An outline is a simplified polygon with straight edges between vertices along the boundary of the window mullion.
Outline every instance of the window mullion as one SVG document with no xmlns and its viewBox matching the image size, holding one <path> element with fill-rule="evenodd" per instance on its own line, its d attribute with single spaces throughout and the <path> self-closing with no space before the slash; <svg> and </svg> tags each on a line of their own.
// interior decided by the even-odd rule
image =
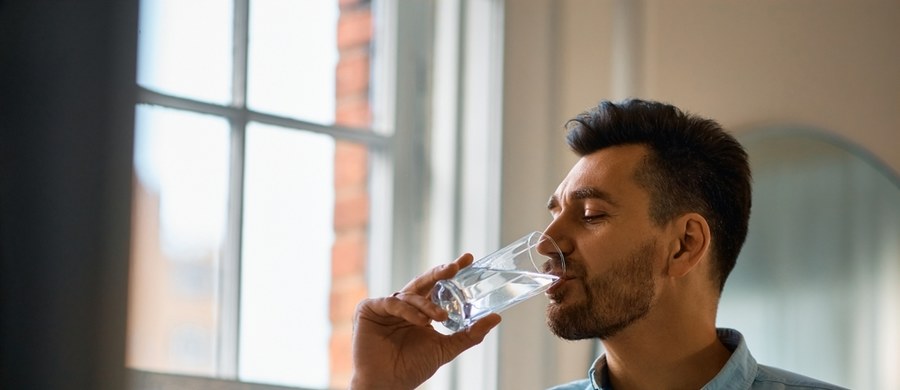
<svg viewBox="0 0 900 390">
<path fill-rule="evenodd" d="M 361 143 L 383 148 L 389 145 L 390 137 L 388 133 L 372 128 L 354 128 L 342 126 L 322 124 L 260 112 L 250 110 L 244 106 L 238 106 L 234 104 L 226 106 L 160 93 L 144 87 L 138 86 L 138 102 L 198 113 L 225 117 L 233 122 L 250 121 L 282 127 L 330 135 L 337 139 Z M 236 84 L 243 81 L 235 80 Z M 238 98 L 243 99 L 243 94 Z"/>
<path fill-rule="evenodd" d="M 293 129 L 329 135 L 338 140 L 343 140 L 365 144 L 377 147 L 384 147 L 388 146 L 390 140 L 390 136 L 376 133 L 374 129 L 358 128 L 353 128 L 335 125 L 330 125 L 314 123 L 270 114 L 247 110 L 248 119 L 255 122 Z"/>
<path fill-rule="evenodd" d="M 247 85 L 248 52 L 249 30 L 249 0 L 234 0 L 234 20 L 233 43 L 233 66 L 232 89 L 232 106 L 238 109 L 246 109 Z"/>
<path fill-rule="evenodd" d="M 219 303 L 220 313 L 217 364 L 218 377 L 226 379 L 238 379 L 240 334 L 241 266 L 244 170 L 245 145 L 248 116 L 246 105 L 249 16 L 249 0 L 234 0 L 233 21 L 233 52 L 232 95 L 231 106 L 237 114 L 230 117 L 231 127 L 231 155 L 227 233 L 220 274 L 220 290 Z"/>
</svg>

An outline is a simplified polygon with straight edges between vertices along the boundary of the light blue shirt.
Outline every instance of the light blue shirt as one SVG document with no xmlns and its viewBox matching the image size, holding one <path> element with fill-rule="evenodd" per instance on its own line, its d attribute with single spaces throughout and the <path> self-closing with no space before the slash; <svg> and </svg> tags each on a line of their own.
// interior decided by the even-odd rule
<svg viewBox="0 0 900 390">
<path fill-rule="evenodd" d="M 751 389 L 755 390 L 798 389 L 810 390 L 815 389 L 831 390 L 844 388 L 783 370 L 758 364 L 750 353 L 742 335 L 738 331 L 731 329 L 718 329 L 717 333 L 720 340 L 732 353 L 722 370 L 708 383 L 700 390 L 740 390 Z M 554 387 L 549 390 L 612 390 L 605 355 L 601 355 L 594 363 L 589 372 L 589 378 L 576 381 Z"/>
</svg>

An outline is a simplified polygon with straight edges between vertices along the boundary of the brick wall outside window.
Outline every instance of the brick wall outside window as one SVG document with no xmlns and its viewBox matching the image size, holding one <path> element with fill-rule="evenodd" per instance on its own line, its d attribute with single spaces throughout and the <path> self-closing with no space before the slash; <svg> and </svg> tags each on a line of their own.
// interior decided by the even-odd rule
<svg viewBox="0 0 900 390">
<path fill-rule="evenodd" d="M 335 388 L 347 388 L 352 374 L 351 353 L 352 318 L 356 304 L 367 296 L 365 273 L 367 253 L 367 229 L 369 218 L 369 199 L 367 187 L 368 151 L 364 145 L 343 141 L 337 141 L 335 155 L 335 195 L 334 226 L 336 237 L 332 252 L 332 285 L 330 301 L 330 319 L 332 323 L 332 334 L 330 342 L 330 387 Z M 371 116 L 369 97 L 370 71 L 370 45 L 372 38 L 372 16 L 369 0 L 340 0 L 340 14 L 338 24 L 337 39 L 339 50 L 339 60 L 336 73 L 336 125 L 363 128 L 370 126 Z"/>
</svg>

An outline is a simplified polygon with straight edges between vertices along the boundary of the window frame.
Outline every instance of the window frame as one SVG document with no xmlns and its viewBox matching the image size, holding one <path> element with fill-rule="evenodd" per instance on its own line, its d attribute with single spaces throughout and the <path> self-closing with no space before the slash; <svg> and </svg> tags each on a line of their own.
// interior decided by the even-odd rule
<svg viewBox="0 0 900 390">
<path fill-rule="evenodd" d="M 484 255 L 500 244 L 504 0 L 452 0 L 430 1 L 372 1 L 373 17 L 377 17 L 372 74 L 373 124 L 366 130 L 318 124 L 249 110 L 245 105 L 249 0 L 235 0 L 233 102 L 225 106 L 170 96 L 139 86 L 137 104 L 150 104 L 223 117 L 231 123 L 232 153 L 230 172 L 229 227 L 225 237 L 230 246 L 221 266 L 220 314 L 234 320 L 229 324 L 220 324 L 219 337 L 231 340 L 232 346 L 219 346 L 216 378 L 152 372 L 129 368 L 129 387 L 135 389 L 164 388 L 192 388 L 273 390 L 293 388 L 242 382 L 237 379 L 238 366 L 241 230 L 245 127 L 251 121 L 330 135 L 338 140 L 362 143 L 369 147 L 370 224 L 369 228 L 367 280 L 370 296 L 386 296 L 426 269 L 451 260 L 466 251 Z M 498 332 L 491 333 L 482 344 L 442 368 L 422 387 L 429 389 L 495 388 L 498 382 Z"/>
<path fill-rule="evenodd" d="M 369 178 L 379 188 L 390 187 L 396 178 L 404 178 L 391 172 L 395 162 L 391 155 L 397 131 L 392 131 L 391 113 L 368 128 L 355 128 L 332 124 L 328 125 L 251 110 L 247 105 L 248 56 L 249 40 L 249 0 L 233 0 L 232 87 L 230 104 L 222 105 L 156 91 L 135 82 L 136 90 L 135 106 L 146 105 L 179 110 L 195 114 L 209 115 L 228 120 L 230 131 L 230 163 L 228 169 L 229 182 L 226 230 L 218 277 L 217 306 L 219 317 L 216 341 L 215 374 L 209 377 L 146 371 L 127 367 L 132 388 L 153 388 L 154 383 L 165 383 L 180 388 L 190 387 L 196 380 L 225 389 L 242 388 L 251 384 L 239 381 L 239 365 L 242 228 L 246 134 L 248 124 L 252 122 L 294 130 L 311 132 L 330 136 L 337 142 L 345 141 L 364 145 L 369 153 Z M 396 106 L 392 101 L 393 92 L 389 81 L 373 87 L 375 94 L 386 101 L 383 108 L 390 109 Z M 394 67 L 391 56 L 381 56 L 385 59 L 373 58 L 382 76 L 391 74 Z M 391 200 L 382 196 L 372 196 L 372 210 L 390 210 Z M 379 245 L 370 250 L 370 257 L 381 259 L 389 258 L 390 246 Z M 384 274 L 369 278 L 369 282 L 377 286 L 388 286 Z M 378 27 L 388 40 L 395 36 L 389 23 Z M 372 231 L 383 231 L 382 213 L 373 220 Z M 278 389 L 291 387 L 252 384 L 254 389 Z M 390 47 L 390 42 L 380 45 Z M 238 387 L 226 385 L 232 382 Z"/>
</svg>

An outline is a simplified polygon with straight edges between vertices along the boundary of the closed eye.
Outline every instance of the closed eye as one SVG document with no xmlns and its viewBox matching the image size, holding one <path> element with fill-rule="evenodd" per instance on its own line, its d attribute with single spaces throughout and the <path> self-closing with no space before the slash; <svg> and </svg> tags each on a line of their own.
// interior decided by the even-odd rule
<svg viewBox="0 0 900 390">
<path fill-rule="evenodd" d="M 604 213 L 590 213 L 592 214 L 587 214 L 583 216 L 583 220 L 588 223 L 599 222 L 603 221 L 604 220 L 608 217 L 608 214 Z"/>
</svg>

